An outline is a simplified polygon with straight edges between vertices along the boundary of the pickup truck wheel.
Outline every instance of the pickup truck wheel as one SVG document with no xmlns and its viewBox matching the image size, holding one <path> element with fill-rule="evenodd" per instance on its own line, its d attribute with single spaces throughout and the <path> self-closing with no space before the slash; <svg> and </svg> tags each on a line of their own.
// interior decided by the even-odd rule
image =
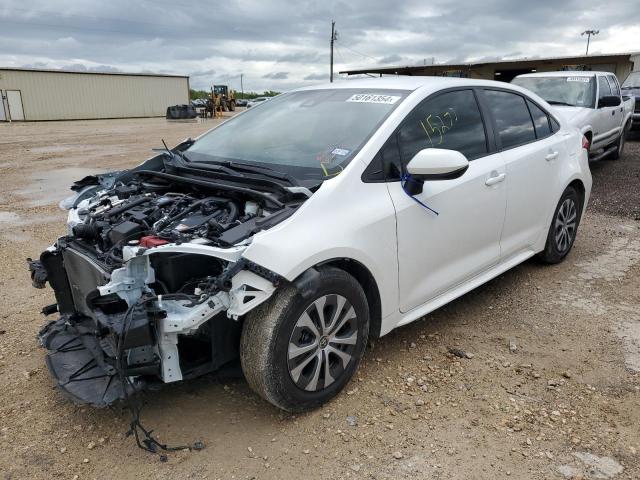
<svg viewBox="0 0 640 480">
<path fill-rule="evenodd" d="M 616 143 L 616 148 L 610 157 L 611 159 L 616 160 L 620 159 L 623 153 L 624 148 L 625 144 L 625 139 L 627 128 L 625 127 L 622 132 L 617 142 Z"/>
<path fill-rule="evenodd" d="M 293 412 L 308 410 L 321 406 L 338 393 L 348 382 L 357 368 L 366 346 L 369 329 L 369 310 L 365 295 L 360 285 L 351 275 L 337 268 L 324 267 L 306 284 L 301 287 L 294 284 L 284 287 L 266 302 L 250 312 L 244 322 L 240 345 L 240 355 L 243 372 L 251 388 L 267 401 L 284 410 Z"/>
<path fill-rule="evenodd" d="M 575 240 L 582 211 L 580 197 L 574 188 L 569 186 L 563 193 L 555 210 L 549 230 L 544 250 L 538 254 L 538 258 L 546 263 L 553 264 L 560 263 L 567 256 L 571 249 Z"/>
</svg>

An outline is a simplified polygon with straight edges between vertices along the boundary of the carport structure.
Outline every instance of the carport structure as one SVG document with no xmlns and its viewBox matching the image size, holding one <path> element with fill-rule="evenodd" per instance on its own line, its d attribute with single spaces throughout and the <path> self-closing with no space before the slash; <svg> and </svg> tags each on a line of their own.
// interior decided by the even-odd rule
<svg viewBox="0 0 640 480">
<path fill-rule="evenodd" d="M 564 70 L 580 70 L 603 71 L 615 73 L 620 81 L 624 80 L 631 71 L 640 70 L 640 52 L 623 53 L 541 58 L 527 58 L 492 61 L 405 66 L 372 67 L 355 70 L 340 71 L 348 76 L 361 75 L 375 76 L 392 75 L 425 76 L 445 76 L 504 81 L 509 83 L 515 76 L 525 73 Z"/>
</svg>

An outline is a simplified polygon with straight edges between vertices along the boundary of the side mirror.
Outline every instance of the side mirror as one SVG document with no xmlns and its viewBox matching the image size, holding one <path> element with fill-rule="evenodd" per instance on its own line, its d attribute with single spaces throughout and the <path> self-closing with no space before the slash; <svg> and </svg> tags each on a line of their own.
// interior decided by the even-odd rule
<svg viewBox="0 0 640 480">
<path fill-rule="evenodd" d="M 469 166 L 469 163 L 466 157 L 458 151 L 445 149 L 430 148 L 419 151 L 411 160 L 407 166 L 407 171 L 413 178 L 421 180 L 445 180 L 454 179 L 462 176 Z"/>
<path fill-rule="evenodd" d="M 618 96 L 609 95 L 611 96 L 604 96 L 598 99 L 598 108 L 612 107 L 616 107 L 620 105 L 621 103 L 621 98 Z"/>
</svg>

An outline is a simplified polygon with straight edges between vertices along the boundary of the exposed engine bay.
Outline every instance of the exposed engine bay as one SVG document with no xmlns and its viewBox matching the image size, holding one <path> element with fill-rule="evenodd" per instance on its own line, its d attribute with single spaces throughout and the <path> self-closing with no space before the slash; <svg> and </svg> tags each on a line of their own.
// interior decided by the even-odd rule
<svg viewBox="0 0 640 480">
<path fill-rule="evenodd" d="M 59 314 L 59 319 L 49 322 L 40 333 L 40 342 L 48 351 L 47 364 L 60 389 L 76 402 L 101 406 L 108 405 L 154 383 L 169 383 L 236 366 L 242 316 L 267 299 L 284 279 L 242 257 L 254 234 L 272 227 L 291 216 L 311 193 L 307 188 L 289 187 L 251 172 L 237 173 L 244 181 L 240 185 L 229 172 L 211 181 L 196 167 L 177 169 L 175 160 L 169 166 L 164 155 L 159 155 L 133 170 L 103 177 L 91 177 L 75 183 L 76 197 L 68 202 L 68 232 L 35 261 L 29 260 L 32 284 L 43 289 L 48 281 L 55 293 L 56 303 L 42 309 L 45 315 Z"/>
</svg>

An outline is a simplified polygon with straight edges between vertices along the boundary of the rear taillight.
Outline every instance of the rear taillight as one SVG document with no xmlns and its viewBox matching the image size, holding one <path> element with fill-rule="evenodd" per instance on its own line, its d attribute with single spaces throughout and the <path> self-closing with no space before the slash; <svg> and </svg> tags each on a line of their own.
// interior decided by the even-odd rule
<svg viewBox="0 0 640 480">
<path fill-rule="evenodd" d="M 582 143 L 582 148 L 586 150 L 589 150 L 590 144 L 589 139 L 585 136 L 583 134 Z"/>
</svg>

